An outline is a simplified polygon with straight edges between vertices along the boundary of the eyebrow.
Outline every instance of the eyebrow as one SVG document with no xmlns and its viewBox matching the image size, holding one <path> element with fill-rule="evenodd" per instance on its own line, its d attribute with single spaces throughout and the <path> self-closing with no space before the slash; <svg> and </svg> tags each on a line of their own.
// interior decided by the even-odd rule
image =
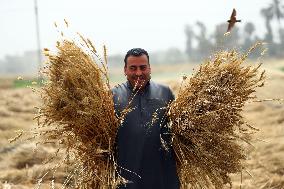
<svg viewBox="0 0 284 189">
<path fill-rule="evenodd" d="M 138 67 L 143 68 L 141 67 L 146 67 L 148 65 L 142 65 L 138 66 L 134 65 L 130 65 L 132 66 L 128 66 L 134 68 Z"/>
</svg>

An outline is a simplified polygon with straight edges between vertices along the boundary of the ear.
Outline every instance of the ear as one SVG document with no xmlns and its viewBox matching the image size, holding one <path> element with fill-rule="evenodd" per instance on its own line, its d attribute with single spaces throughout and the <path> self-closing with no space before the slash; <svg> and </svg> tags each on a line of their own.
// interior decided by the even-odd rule
<svg viewBox="0 0 284 189">
<path fill-rule="evenodd" d="M 124 67 L 124 75 L 126 75 L 126 69 L 127 69 L 125 65 Z"/>
</svg>

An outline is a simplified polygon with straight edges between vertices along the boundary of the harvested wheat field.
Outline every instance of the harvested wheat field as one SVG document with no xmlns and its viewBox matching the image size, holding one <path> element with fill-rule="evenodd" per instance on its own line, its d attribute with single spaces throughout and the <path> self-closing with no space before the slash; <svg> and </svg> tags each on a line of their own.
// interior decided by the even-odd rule
<svg viewBox="0 0 284 189">
<path fill-rule="evenodd" d="M 52 144 L 37 147 L 33 142 L 21 141 L 21 139 L 13 143 L 9 143 L 9 139 L 17 136 L 17 130 L 32 130 L 37 124 L 33 118 L 37 112 L 36 106 L 40 105 L 40 97 L 29 88 L 19 89 L 0 88 L 0 189 L 5 188 L 17 189 L 34 188 L 59 188 L 67 181 L 72 179 L 67 173 L 74 171 L 69 167 L 60 166 L 60 159 L 57 158 L 49 162 L 46 161 L 54 155 L 57 149 Z M 248 159 L 242 174 L 236 175 L 232 175 L 233 188 L 252 189 L 284 189 L 284 104 L 276 101 L 265 101 L 247 104 L 243 112 L 247 122 L 259 129 L 252 141 L 252 145 L 248 147 Z M 284 61 L 270 61 L 266 60 L 262 66 L 266 71 L 267 80 L 265 86 L 257 90 L 258 99 L 271 99 L 280 98 L 284 99 L 284 72 L 280 70 L 284 68 Z M 181 76 L 175 80 L 166 81 L 164 78 L 159 79 L 154 77 L 154 79 L 169 84 L 176 93 L 177 93 Z M 158 68 L 152 67 L 153 74 L 156 70 L 162 71 L 161 67 Z M 167 67 L 164 72 L 168 71 L 173 72 L 174 70 Z M 188 68 L 188 72 L 192 72 L 191 65 Z"/>
</svg>

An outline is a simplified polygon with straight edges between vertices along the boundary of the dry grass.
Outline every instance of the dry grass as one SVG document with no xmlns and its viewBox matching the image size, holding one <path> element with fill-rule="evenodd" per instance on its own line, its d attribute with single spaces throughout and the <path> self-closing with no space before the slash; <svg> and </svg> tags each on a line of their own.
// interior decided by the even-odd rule
<svg viewBox="0 0 284 189">
<path fill-rule="evenodd" d="M 278 121 L 284 119 L 284 105 L 274 102 L 264 102 L 258 103 L 250 103 L 245 105 L 243 114 L 247 122 L 257 127 L 260 131 L 256 133 L 252 141 L 253 147 L 249 149 L 245 163 L 241 180 L 241 174 L 230 174 L 233 185 L 233 189 L 240 189 L 240 184 L 243 189 L 254 189 L 258 188 L 267 189 L 272 189 L 272 186 L 279 186 L 274 188 L 283 188 L 284 174 L 280 171 L 284 169 L 284 131 L 283 122 Z M 24 159 L 23 154 L 17 152 L 22 150 L 22 143 L 25 143 L 24 148 L 27 142 L 20 141 L 16 143 L 9 144 L 8 139 L 15 135 L 14 130 L 22 129 L 26 130 L 34 128 L 36 123 L 33 120 L 34 114 L 28 112 L 16 113 L 8 110 L 9 102 L 13 101 L 18 104 L 22 105 L 28 102 L 34 107 L 39 105 L 40 102 L 37 94 L 33 93 L 31 89 L 3 89 L 0 93 L 0 102 L 1 106 L 10 116 L 6 117 L 0 115 L 0 124 L 4 120 L 3 126 L 7 123 L 12 127 L 8 130 L 0 130 L 1 139 L 0 150 L 0 183 L 0 188 L 3 188 L 6 181 L 12 189 L 28 189 L 37 187 L 36 184 L 39 178 L 57 164 L 56 160 L 47 165 L 41 163 L 30 166 L 26 169 L 18 169 L 9 167 L 17 162 L 11 162 L 11 157 L 20 156 L 16 159 Z M 284 98 L 284 86 L 283 82 L 284 74 L 276 70 L 275 67 L 280 66 L 284 66 L 284 61 L 265 61 L 263 65 L 266 71 L 267 79 L 265 87 L 257 89 L 257 96 L 263 98 Z M 40 189 L 51 189 L 51 180 L 55 178 L 54 182 L 57 188 L 61 188 L 68 175 L 67 168 L 62 167 L 55 172 L 44 177 Z M 174 91 L 177 95 L 180 84 L 178 78 L 174 81 L 169 81 L 166 83 L 177 90 Z M 51 157 L 57 149 L 55 147 L 51 148 L 44 148 L 44 152 L 48 152 Z M 32 157 L 34 143 L 28 151 Z"/>
<path fill-rule="evenodd" d="M 265 101 L 260 103 L 250 103 L 245 105 L 243 114 L 247 122 L 257 127 L 260 131 L 255 134 L 252 141 L 253 146 L 248 151 L 242 174 L 231 174 L 233 189 L 246 189 L 280 189 L 284 188 L 284 176 L 283 172 L 284 166 L 284 125 L 282 120 L 284 119 L 284 105 L 276 102 Z M 37 122 L 33 121 L 34 113 L 30 112 L 13 112 L 9 110 L 9 106 L 13 103 L 22 106 L 38 107 L 40 102 L 39 96 L 30 89 L 0 89 L 0 111 L 6 112 L 0 115 L 0 124 L 6 129 L 0 130 L 0 188 L 23 189 L 37 188 L 37 182 L 44 174 L 57 165 L 58 161 L 54 161 L 47 164 L 43 164 L 38 161 L 33 165 L 26 161 L 29 166 L 23 169 L 12 168 L 11 166 L 17 164 L 17 160 L 25 159 L 26 154 L 20 152 L 24 149 L 29 152 L 29 157 L 33 156 L 34 143 L 30 141 L 21 141 L 9 144 L 8 139 L 15 135 L 14 131 L 20 129 L 27 130 L 35 128 Z M 278 67 L 284 67 L 284 60 L 280 61 L 266 60 L 262 66 L 266 70 L 267 80 L 265 86 L 257 90 L 257 96 L 262 99 L 269 98 L 284 98 L 284 86 L 283 82 L 284 76 L 283 72 L 277 71 Z M 68 175 L 71 170 L 62 165 L 55 173 L 52 172 L 44 177 L 40 185 L 40 189 L 50 189 L 53 182 L 56 188 L 61 188 Z M 48 153 L 52 157 L 57 149 L 54 145 L 49 147 L 44 147 L 42 155 Z M 179 89 L 180 83 L 176 82 L 180 79 L 176 77 L 175 81 L 166 81 L 170 86 L 175 89 L 175 94 L 177 94 Z M 36 159 L 43 159 L 37 153 Z M 164 72 L 173 71 L 173 68 Z M 187 72 L 191 72 L 190 66 Z"/>
<path fill-rule="evenodd" d="M 223 51 L 215 54 L 214 58 L 203 64 L 197 72 L 190 78 L 185 80 L 180 90 L 176 99 L 170 106 L 169 116 L 172 123 L 173 141 L 174 150 L 177 157 L 178 174 L 183 188 L 223 188 L 226 183 L 232 184 L 229 174 L 242 172 L 243 166 L 243 162 L 246 158 L 245 143 L 250 144 L 251 134 L 255 132 L 255 129 L 245 122 L 241 113 L 244 105 L 249 100 L 256 97 L 251 95 L 254 93 L 256 88 L 263 86 L 264 78 L 264 72 L 259 73 L 259 66 L 252 67 L 244 64 L 247 55 L 241 55 L 234 51 L 227 52 Z"/>
<path fill-rule="evenodd" d="M 49 170 L 44 168 L 45 166 L 54 167 L 54 164 L 44 165 L 42 161 L 48 157 L 53 155 L 56 149 L 52 147 L 46 148 L 38 147 L 38 151 L 33 151 L 36 149 L 35 144 L 28 141 L 19 140 L 18 142 L 12 144 L 8 142 L 9 139 L 15 136 L 15 131 L 20 130 L 29 130 L 35 128 L 36 124 L 33 120 L 36 111 L 34 107 L 40 105 L 39 97 L 29 89 L 1 89 L 0 98 L 1 109 L 0 120 L 0 181 L 0 188 L 8 189 L 9 187 L 18 189 L 23 188 L 33 188 L 39 178 L 45 174 Z M 65 179 L 62 175 L 65 170 L 58 170 L 58 173 L 54 174 L 61 181 Z M 49 174 L 46 178 L 47 183 L 51 180 L 53 174 Z M 19 107 L 16 112 L 13 107 Z M 57 163 L 55 160 L 53 163 Z"/>
<path fill-rule="evenodd" d="M 65 163 L 72 162 L 72 164 L 76 164 L 73 183 L 75 188 L 115 188 L 119 181 L 119 178 L 115 172 L 115 164 L 113 155 L 114 151 L 114 145 L 117 129 L 119 125 L 119 120 L 115 115 L 111 92 L 107 74 L 106 55 L 105 51 L 105 62 L 101 61 L 98 56 L 95 49 L 90 41 L 81 36 L 81 45 L 73 41 L 65 40 L 57 44 L 58 52 L 53 55 L 46 49 L 45 52 L 49 62 L 46 73 L 48 77 L 48 81 L 42 89 L 41 95 L 43 102 L 40 108 L 38 119 L 39 125 L 36 136 L 41 144 L 48 143 L 53 143 L 61 149 L 65 150 L 66 154 L 64 158 Z"/>
</svg>

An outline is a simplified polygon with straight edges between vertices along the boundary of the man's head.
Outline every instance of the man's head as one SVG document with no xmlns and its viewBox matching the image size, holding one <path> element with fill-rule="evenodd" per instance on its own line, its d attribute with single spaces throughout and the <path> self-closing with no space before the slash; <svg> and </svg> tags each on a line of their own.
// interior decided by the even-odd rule
<svg viewBox="0 0 284 189">
<path fill-rule="evenodd" d="M 135 87 L 138 89 L 143 89 L 147 83 L 150 79 L 151 70 L 149 62 L 149 57 L 148 53 L 144 49 L 138 48 L 134 48 L 130 50 L 129 50 L 125 56 L 124 63 L 125 61 L 124 72 L 127 77 L 127 79 L 133 87 Z"/>
</svg>

